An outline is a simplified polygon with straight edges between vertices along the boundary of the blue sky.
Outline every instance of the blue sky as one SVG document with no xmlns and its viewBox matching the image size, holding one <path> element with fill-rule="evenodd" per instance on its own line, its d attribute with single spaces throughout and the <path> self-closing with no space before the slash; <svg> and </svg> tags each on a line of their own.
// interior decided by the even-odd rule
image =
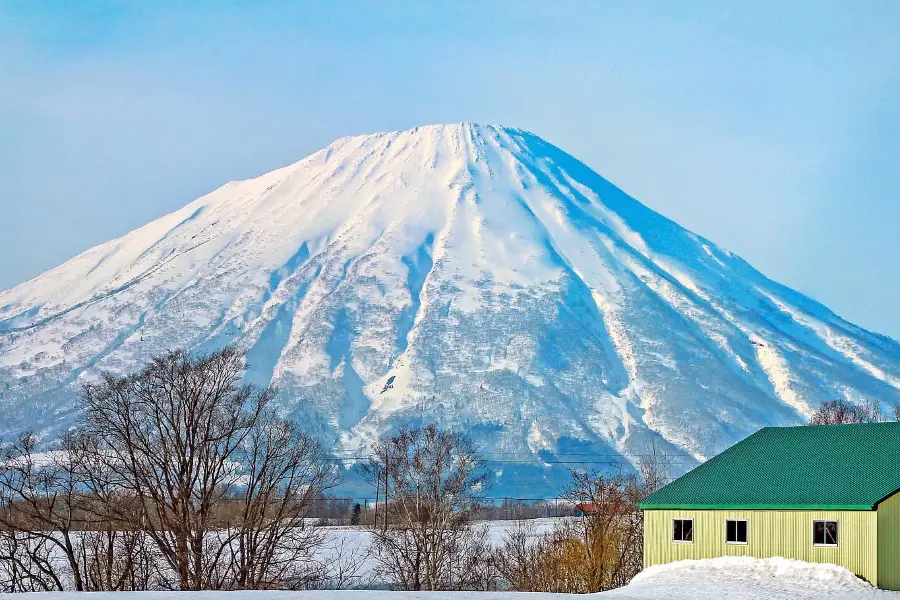
<svg viewBox="0 0 900 600">
<path fill-rule="evenodd" d="M 6 0 L 0 8 L 0 288 L 13 286 L 87 249 L 171 211 L 228 180 L 254 176 L 296 160 L 341 136 L 440 122 L 477 121 L 517 126 L 533 131 L 581 159 L 647 205 L 743 256 L 771 277 L 816 298 L 859 325 L 900 338 L 900 25 L 900 1 L 867 2 L 541 2 L 537 1 L 216 3 L 120 2 L 31 2 Z"/>
</svg>

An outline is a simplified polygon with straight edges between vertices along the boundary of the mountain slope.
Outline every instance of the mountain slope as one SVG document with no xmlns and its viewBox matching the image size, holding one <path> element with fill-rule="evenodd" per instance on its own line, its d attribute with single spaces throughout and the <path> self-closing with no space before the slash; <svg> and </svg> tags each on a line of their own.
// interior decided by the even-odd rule
<svg viewBox="0 0 900 600">
<path fill-rule="evenodd" d="M 252 180 L 232 182 L 165 217 L 82 254 L 43 275 L 0 294 L 0 433 L 29 426 L 55 431 L 72 421 L 78 384 L 105 370 L 129 372 L 155 353 L 179 346 L 204 351 L 235 342 L 247 351 L 249 382 L 277 384 L 284 411 L 349 454 L 361 453 L 372 438 L 400 420 L 434 420 L 468 431 L 497 462 L 507 481 L 543 480 L 546 463 L 636 456 L 655 446 L 680 455 L 684 464 L 703 459 L 765 425 L 798 423 L 822 400 L 839 397 L 900 402 L 900 344 L 850 324 L 821 305 L 763 276 L 740 258 L 650 210 L 559 149 L 532 134 L 503 127 L 457 124 L 341 139 L 297 163 Z"/>
</svg>

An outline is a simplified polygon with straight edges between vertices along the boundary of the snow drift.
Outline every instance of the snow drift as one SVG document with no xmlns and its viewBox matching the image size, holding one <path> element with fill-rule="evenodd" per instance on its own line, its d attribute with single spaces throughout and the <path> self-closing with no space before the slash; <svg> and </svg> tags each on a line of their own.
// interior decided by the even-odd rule
<svg viewBox="0 0 900 600">
<path fill-rule="evenodd" d="M 104 370 L 127 373 L 155 353 L 179 346 L 203 352 L 233 342 L 247 351 L 249 383 L 278 385 L 282 409 L 349 456 L 361 454 L 373 438 L 400 421 L 433 421 L 468 431 L 496 464 L 500 480 L 533 494 L 573 462 L 629 460 L 654 446 L 679 456 L 684 469 L 764 426 L 801 423 L 821 400 L 832 399 L 900 401 L 900 344 L 850 324 L 816 302 L 766 278 L 740 258 L 645 207 L 568 154 L 529 132 L 497 126 L 454 124 L 341 139 L 293 165 L 248 181 L 232 182 L 176 211 L 0 294 L 0 434 L 31 427 L 53 433 L 75 419 L 77 386 Z"/>
<path fill-rule="evenodd" d="M 744 556 L 726 556 L 713 559 L 689 560 L 654 566 L 642 571 L 632 580 L 631 585 L 638 586 L 654 585 L 663 580 L 683 579 L 688 580 L 706 578 L 722 582 L 728 578 L 736 579 L 746 583 L 755 582 L 772 582 L 776 581 L 782 585 L 797 585 L 813 588 L 819 586 L 832 592 L 839 590 L 871 590 L 873 586 L 857 576 L 845 567 L 824 563 L 812 563 L 779 557 L 761 559 Z"/>
</svg>

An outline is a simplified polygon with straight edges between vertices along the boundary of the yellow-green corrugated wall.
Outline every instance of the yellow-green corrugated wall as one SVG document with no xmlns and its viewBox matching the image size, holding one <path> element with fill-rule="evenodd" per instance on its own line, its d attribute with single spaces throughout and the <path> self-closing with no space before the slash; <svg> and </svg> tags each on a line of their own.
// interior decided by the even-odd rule
<svg viewBox="0 0 900 600">
<path fill-rule="evenodd" d="M 900 493 L 895 495 L 881 503 L 878 507 L 878 585 L 884 589 L 895 590 L 900 590 Z"/>
<path fill-rule="evenodd" d="M 680 560 L 712 558 L 729 555 L 764 558 L 779 556 L 812 562 L 821 562 L 842 565 L 874 584 L 878 582 L 878 553 L 879 515 L 874 511 L 741 510 L 646 510 L 645 515 L 644 565 L 651 566 Z M 839 547 L 813 547 L 812 532 L 814 520 L 837 520 L 839 524 Z M 734 545 L 725 543 L 725 519 L 746 519 L 748 523 L 748 545 Z M 694 543 L 676 543 L 672 541 L 672 521 L 676 518 L 694 518 Z"/>
</svg>

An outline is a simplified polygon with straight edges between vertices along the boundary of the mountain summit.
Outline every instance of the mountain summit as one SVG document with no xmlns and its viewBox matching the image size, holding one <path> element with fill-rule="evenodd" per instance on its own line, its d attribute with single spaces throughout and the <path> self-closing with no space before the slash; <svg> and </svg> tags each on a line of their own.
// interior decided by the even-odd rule
<svg viewBox="0 0 900 600">
<path fill-rule="evenodd" d="M 231 183 L 123 237 L 91 249 L 43 275 L 0 294 L 0 433 L 31 427 L 53 433 L 73 422 L 78 385 L 105 370 L 127 373 L 155 354 L 179 347 L 205 352 L 233 342 L 247 351 L 248 382 L 277 385 L 283 411 L 348 454 L 360 455 L 375 436 L 401 421 L 433 421 L 468 432 L 496 464 L 500 479 L 527 489 L 568 465 L 633 459 L 652 447 L 678 456 L 686 468 L 766 425 L 800 424 L 820 401 L 838 398 L 900 402 L 900 343 L 849 324 L 821 305 L 763 276 L 740 258 L 645 207 L 568 154 L 529 132 L 490 125 L 454 124 L 341 139 L 297 163 L 251 180 Z"/>
</svg>

